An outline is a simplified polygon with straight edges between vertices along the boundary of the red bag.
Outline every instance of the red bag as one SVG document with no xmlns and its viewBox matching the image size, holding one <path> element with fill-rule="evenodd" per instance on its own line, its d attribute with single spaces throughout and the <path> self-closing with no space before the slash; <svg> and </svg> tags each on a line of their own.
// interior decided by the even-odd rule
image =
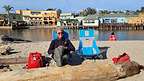
<svg viewBox="0 0 144 81">
<path fill-rule="evenodd" d="M 129 58 L 128 54 L 124 53 L 118 57 L 116 57 L 112 58 L 113 63 L 115 64 L 119 63 L 130 62 L 130 56 Z"/>
<path fill-rule="evenodd" d="M 27 69 L 36 68 L 42 67 L 43 66 L 42 57 L 41 53 L 37 52 L 32 52 L 34 53 L 30 53 L 28 59 L 27 63 L 28 61 L 27 65 Z"/>
</svg>

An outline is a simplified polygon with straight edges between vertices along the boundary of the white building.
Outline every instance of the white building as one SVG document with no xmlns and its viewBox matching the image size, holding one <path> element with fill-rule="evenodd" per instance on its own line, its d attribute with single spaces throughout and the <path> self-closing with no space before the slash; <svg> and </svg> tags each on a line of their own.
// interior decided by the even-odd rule
<svg viewBox="0 0 144 81">
<path fill-rule="evenodd" d="M 86 17 L 83 16 L 79 16 L 74 18 L 76 19 L 80 22 L 81 21 Z"/>
<path fill-rule="evenodd" d="M 94 16 L 88 16 L 82 20 L 82 25 L 85 27 L 98 27 L 99 25 L 99 21 L 98 17 Z"/>
<path fill-rule="evenodd" d="M 75 14 L 73 13 L 61 13 L 60 16 L 61 26 L 78 26 L 78 24 L 79 24 L 77 19 L 75 18 Z M 58 24 L 57 26 L 59 26 Z"/>
<path fill-rule="evenodd" d="M 60 19 L 64 20 L 65 19 L 74 19 L 74 14 L 72 13 L 61 13 L 60 15 Z"/>
</svg>

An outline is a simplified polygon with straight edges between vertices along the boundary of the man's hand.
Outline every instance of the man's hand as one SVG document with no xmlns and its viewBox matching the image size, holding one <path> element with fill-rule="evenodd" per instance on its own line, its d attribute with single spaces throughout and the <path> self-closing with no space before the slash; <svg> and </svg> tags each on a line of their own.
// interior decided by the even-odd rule
<svg viewBox="0 0 144 81">
<path fill-rule="evenodd" d="M 59 47 L 61 48 L 68 49 L 68 47 L 60 45 Z"/>
<path fill-rule="evenodd" d="M 64 47 L 61 45 L 59 46 L 57 47 Z"/>
<path fill-rule="evenodd" d="M 74 51 L 70 51 L 70 54 L 74 54 Z"/>
<path fill-rule="evenodd" d="M 64 49 L 68 49 L 68 47 L 64 47 Z"/>
<path fill-rule="evenodd" d="M 52 54 L 48 54 L 48 58 L 52 58 Z"/>
</svg>

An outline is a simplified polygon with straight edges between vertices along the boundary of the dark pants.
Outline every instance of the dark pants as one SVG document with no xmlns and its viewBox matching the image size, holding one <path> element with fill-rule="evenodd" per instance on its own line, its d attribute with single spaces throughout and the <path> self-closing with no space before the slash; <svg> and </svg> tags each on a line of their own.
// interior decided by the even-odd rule
<svg viewBox="0 0 144 81">
<path fill-rule="evenodd" d="M 58 46 L 60 47 L 55 48 L 54 52 L 54 56 L 53 57 L 57 65 L 58 67 L 59 65 L 59 67 L 67 64 L 68 63 L 69 55 L 70 54 L 66 54 L 65 50 L 67 50 L 62 46 Z"/>
</svg>

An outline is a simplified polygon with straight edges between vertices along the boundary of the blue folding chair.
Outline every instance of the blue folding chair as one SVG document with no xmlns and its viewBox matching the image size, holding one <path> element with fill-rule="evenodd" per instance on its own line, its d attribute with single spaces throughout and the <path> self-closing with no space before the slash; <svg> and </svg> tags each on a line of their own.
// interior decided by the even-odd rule
<svg viewBox="0 0 144 81">
<path fill-rule="evenodd" d="M 79 31 L 79 45 L 78 49 L 79 55 L 83 58 L 89 58 L 94 59 L 99 57 L 101 52 L 99 48 L 96 43 L 95 34 L 95 30 L 91 29 L 82 29 L 80 30 Z"/>
</svg>

